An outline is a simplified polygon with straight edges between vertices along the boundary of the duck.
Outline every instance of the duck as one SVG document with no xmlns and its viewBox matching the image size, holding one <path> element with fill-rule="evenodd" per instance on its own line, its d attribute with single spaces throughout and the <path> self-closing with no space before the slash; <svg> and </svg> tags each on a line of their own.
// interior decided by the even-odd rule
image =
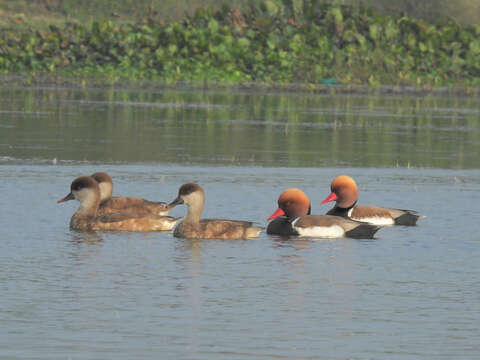
<svg viewBox="0 0 480 360">
<path fill-rule="evenodd" d="M 79 201 L 81 205 L 71 218 L 70 223 L 70 228 L 77 230 L 111 230 L 134 231 L 167 231 L 173 229 L 175 225 L 181 218 L 175 218 L 168 216 L 162 216 L 151 214 L 128 213 L 126 212 L 119 213 L 97 214 L 101 199 L 99 183 L 93 178 L 89 176 L 82 176 L 77 178 L 71 183 L 70 193 L 56 202 L 61 203 L 71 200 L 75 200 Z"/>
<path fill-rule="evenodd" d="M 373 225 L 331 215 L 310 215 L 311 209 L 310 200 L 304 192 L 296 188 L 289 188 L 280 194 L 278 201 L 278 208 L 266 221 L 271 221 L 267 227 L 267 234 L 286 236 L 334 238 L 348 237 L 355 238 L 373 238 L 374 234 L 380 229 L 380 226 Z"/>
<path fill-rule="evenodd" d="M 134 197 L 112 197 L 113 189 L 113 182 L 110 176 L 104 172 L 95 172 L 90 176 L 98 182 L 100 190 L 100 204 L 96 215 L 101 215 L 110 213 L 127 212 L 131 212 L 139 214 L 153 214 L 161 216 L 169 215 L 168 214 L 169 209 L 164 202 L 156 202 Z"/>
<path fill-rule="evenodd" d="M 186 183 L 179 188 L 178 195 L 168 206 L 175 206 L 183 204 L 188 206 L 187 214 L 183 220 L 175 228 L 173 235 L 180 238 L 205 239 L 248 239 L 258 237 L 263 228 L 255 226 L 249 221 L 217 219 L 200 219 L 204 207 L 205 199 L 205 193 L 202 187 L 195 183 Z"/>
<path fill-rule="evenodd" d="M 349 176 L 343 175 L 335 178 L 331 183 L 331 194 L 320 203 L 324 204 L 328 202 L 336 201 L 335 206 L 325 214 L 329 215 L 338 216 L 377 225 L 399 225 L 412 226 L 416 225 L 418 219 L 425 217 L 412 210 L 406 210 L 373 206 L 369 206 L 357 205 L 358 193 L 358 188 L 356 182 Z"/>
</svg>

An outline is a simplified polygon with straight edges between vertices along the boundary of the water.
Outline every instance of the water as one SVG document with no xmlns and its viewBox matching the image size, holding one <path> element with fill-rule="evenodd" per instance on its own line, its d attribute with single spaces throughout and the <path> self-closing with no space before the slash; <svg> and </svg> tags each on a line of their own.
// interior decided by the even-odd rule
<svg viewBox="0 0 480 360">
<path fill-rule="evenodd" d="M 0 209 L 0 357 L 7 359 L 151 359 L 164 358 L 187 359 L 474 359 L 480 352 L 480 227 L 478 205 L 480 198 L 480 170 L 478 164 L 478 105 L 474 99 L 330 98 L 295 95 L 144 93 L 160 103 L 142 107 L 130 98 L 94 105 L 92 98 L 119 97 L 123 93 L 80 90 L 1 90 L 0 107 L 0 191 L 3 205 Z M 194 241 L 174 238 L 170 233 L 75 232 L 68 229 L 68 222 L 79 203 L 56 204 L 67 192 L 74 177 L 105 170 L 114 178 L 116 194 L 172 201 L 182 183 L 196 180 L 206 190 L 205 216 L 252 220 L 261 223 L 276 209 L 276 197 L 287 187 L 300 187 L 309 195 L 315 213 L 323 213 L 330 207 L 318 205 L 329 192 L 330 179 L 341 173 L 352 175 L 359 185 L 361 203 L 411 208 L 427 216 L 417 227 L 391 227 L 382 229 L 374 240 L 283 239 L 262 233 L 257 241 Z M 310 127 L 300 119 L 288 132 L 276 130 L 280 125 L 263 125 L 245 114 L 254 112 L 258 100 L 278 97 L 290 106 L 265 106 L 264 114 L 302 113 L 302 104 L 311 103 L 329 113 L 344 113 L 343 125 L 336 130 L 329 125 L 328 115 L 313 118 Z M 339 143 L 349 131 L 370 156 L 350 150 L 316 154 L 310 138 L 323 136 Z M 393 136 L 394 118 L 405 125 L 414 122 L 411 116 L 399 117 L 399 113 L 412 114 L 411 104 L 421 103 L 416 112 L 432 118 L 430 128 L 422 118 L 416 130 L 406 125 L 405 133 L 421 138 L 431 137 L 431 142 L 416 145 L 426 153 L 411 151 L 411 136 Z M 455 122 L 448 114 L 463 114 L 464 130 L 444 125 Z M 390 103 L 391 120 L 370 115 Z M 370 124 L 360 135 L 356 118 Z M 264 122 L 289 122 L 266 114 Z M 185 206 L 173 209 L 172 215 L 184 215 Z M 422 106 L 427 102 L 435 105 L 429 110 Z M 380 135 L 368 137 L 371 128 Z M 165 104 L 158 100 L 162 96 L 169 98 Z M 90 101 L 79 99 L 84 92 Z M 157 128 L 162 121 L 171 125 Z M 354 114 L 364 108 L 365 115 Z"/>
<path fill-rule="evenodd" d="M 11 159 L 56 159 L 60 161 L 88 161 L 125 163 L 140 162 L 225 165 L 250 165 L 276 167 L 334 167 L 338 166 L 371 167 L 409 166 L 460 169 L 479 168 L 480 128 L 480 106 L 476 98 L 419 97 L 329 96 L 294 94 L 227 92 L 197 92 L 130 90 L 78 89 L 12 89 L 0 88 L 0 154 Z"/>
</svg>

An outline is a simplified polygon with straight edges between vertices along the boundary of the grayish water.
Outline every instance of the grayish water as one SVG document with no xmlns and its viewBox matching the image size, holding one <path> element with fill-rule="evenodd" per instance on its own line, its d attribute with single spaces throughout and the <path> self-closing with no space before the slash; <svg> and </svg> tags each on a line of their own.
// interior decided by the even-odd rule
<svg viewBox="0 0 480 360">
<path fill-rule="evenodd" d="M 317 118 L 310 127 L 301 122 L 290 130 L 277 131 L 278 124 L 263 125 L 246 115 L 259 98 L 281 96 L 296 112 L 304 101 L 301 95 L 249 95 L 245 104 L 211 102 L 213 98 L 239 99 L 234 95 L 178 93 L 161 95 L 179 98 L 183 106 L 163 105 L 184 120 L 162 119 L 161 104 L 145 106 L 119 100 L 99 105 L 84 102 L 74 90 L 65 90 L 65 98 L 59 101 L 57 91 L 3 90 L 0 102 L 0 191 L 3 201 L 0 210 L 0 357 L 7 359 L 282 359 L 475 359 L 480 353 L 480 233 L 479 199 L 480 187 L 478 103 L 471 99 L 428 101 L 444 107 L 427 110 L 420 105 L 415 113 L 443 113 L 415 130 L 408 125 L 397 137 L 392 134 L 395 120 L 371 115 L 379 105 L 393 102 L 407 104 L 385 112 L 412 114 L 410 104 L 427 100 L 380 98 L 333 98 L 327 112 L 350 114 L 354 117 L 335 130 Z M 382 229 L 375 240 L 280 239 L 263 233 L 257 241 L 195 241 L 175 238 L 169 233 L 76 232 L 68 229 L 68 222 L 79 203 L 55 203 L 66 194 L 74 177 L 106 170 L 115 180 L 115 193 L 168 201 L 175 199 L 179 185 L 192 180 L 203 185 L 207 198 L 204 216 L 252 220 L 261 223 L 276 209 L 276 197 L 287 187 L 301 187 L 311 198 L 314 213 L 323 213 L 329 208 L 318 204 L 329 192 L 330 179 L 340 174 L 353 175 L 360 187 L 360 203 L 415 209 L 426 216 L 417 227 L 390 227 Z M 340 135 L 350 132 L 355 145 L 344 152 L 316 153 L 314 136 L 344 143 Z M 194 123 L 199 111 L 189 110 L 189 97 L 202 96 L 211 118 Z M 463 115 L 464 129 L 446 125 L 445 114 Z M 419 138 L 431 138 L 409 151 L 411 131 Z M 311 103 L 329 104 L 324 97 L 306 96 Z M 88 93 L 89 100 L 108 95 L 98 90 Z M 371 124 L 359 131 L 355 118 Z M 392 116 L 409 125 L 413 118 Z M 182 215 L 186 209 L 179 206 L 171 214 Z M 274 104 L 264 110 L 275 114 L 278 109 Z M 344 105 L 353 101 L 359 105 L 348 110 Z M 155 122 L 172 123 L 158 130 Z M 378 136 L 369 136 L 372 127 Z"/>
</svg>

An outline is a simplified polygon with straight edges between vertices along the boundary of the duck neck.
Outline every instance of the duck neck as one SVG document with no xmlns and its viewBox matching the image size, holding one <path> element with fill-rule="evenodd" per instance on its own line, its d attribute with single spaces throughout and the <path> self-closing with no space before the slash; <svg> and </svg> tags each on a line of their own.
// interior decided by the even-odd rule
<svg viewBox="0 0 480 360">
<path fill-rule="evenodd" d="M 203 210 L 204 204 L 204 200 L 203 198 L 198 201 L 194 202 L 188 206 L 188 211 L 186 216 L 185 221 L 192 223 L 199 223 L 200 221 L 200 217 Z"/>
<path fill-rule="evenodd" d="M 100 199 L 96 197 L 92 196 L 89 196 L 82 201 L 80 206 L 76 213 L 75 214 L 76 216 L 87 217 L 95 217 L 100 203 Z"/>
<path fill-rule="evenodd" d="M 99 185 L 101 199 L 101 202 L 104 202 L 112 197 L 113 189 L 113 187 L 111 183 L 105 182 L 101 182 Z"/>
<path fill-rule="evenodd" d="M 357 201 L 352 202 L 354 203 L 347 203 L 345 207 L 345 204 L 341 204 L 344 206 L 339 206 L 341 205 L 337 203 L 335 206 L 335 208 L 340 209 L 338 210 L 347 212 L 351 209 L 356 205 Z"/>
</svg>

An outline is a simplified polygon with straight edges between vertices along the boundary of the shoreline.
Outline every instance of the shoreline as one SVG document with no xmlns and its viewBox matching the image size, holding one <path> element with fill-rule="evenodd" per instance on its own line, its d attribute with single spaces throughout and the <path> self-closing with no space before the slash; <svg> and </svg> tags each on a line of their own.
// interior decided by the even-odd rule
<svg viewBox="0 0 480 360">
<path fill-rule="evenodd" d="M 59 88 L 71 88 L 102 89 L 113 88 L 117 90 L 125 89 L 168 90 L 197 91 L 213 91 L 226 90 L 255 93 L 260 92 L 287 93 L 296 93 L 336 95 L 342 94 L 349 95 L 376 95 L 437 96 L 450 95 L 468 97 L 480 96 L 480 88 L 456 86 L 418 87 L 407 85 L 380 85 L 376 86 L 353 84 L 325 84 L 291 83 L 243 82 L 230 82 L 210 81 L 201 83 L 182 81 L 171 82 L 163 80 L 116 80 L 97 78 L 82 78 L 59 76 L 32 76 L 21 74 L 0 74 L 0 87 L 36 88 L 36 87 Z"/>
</svg>

